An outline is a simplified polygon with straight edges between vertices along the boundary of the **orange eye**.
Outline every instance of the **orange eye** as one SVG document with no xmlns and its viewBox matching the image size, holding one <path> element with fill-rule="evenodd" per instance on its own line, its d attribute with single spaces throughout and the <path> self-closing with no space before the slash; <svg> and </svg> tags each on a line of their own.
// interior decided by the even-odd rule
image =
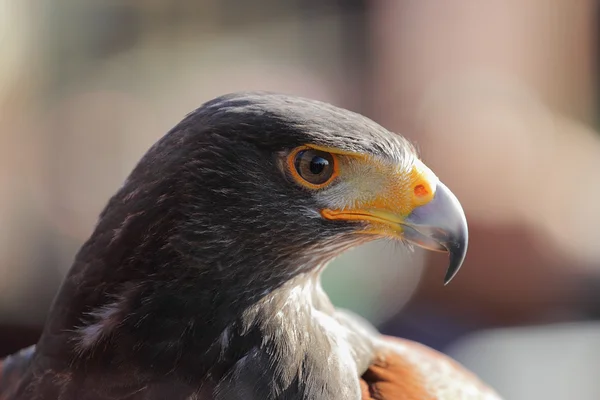
<svg viewBox="0 0 600 400">
<path fill-rule="evenodd" d="M 292 175 L 304 185 L 312 189 L 318 189 L 324 187 L 334 179 L 337 174 L 336 169 L 336 161 L 334 155 L 324 151 L 302 147 L 292 152 L 289 157 L 288 162 Z"/>
</svg>

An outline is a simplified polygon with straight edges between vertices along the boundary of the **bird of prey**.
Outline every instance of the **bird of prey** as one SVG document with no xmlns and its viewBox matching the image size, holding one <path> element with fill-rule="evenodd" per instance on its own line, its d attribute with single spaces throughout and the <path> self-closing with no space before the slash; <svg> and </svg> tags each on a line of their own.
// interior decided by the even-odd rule
<svg viewBox="0 0 600 400">
<path fill-rule="evenodd" d="M 95 230 L 79 252 L 55 299 L 38 344 L 4 360 L 0 373 L 0 400 L 163 400 L 265 400 L 276 399 L 323 400 L 498 399 L 496 394 L 450 359 L 414 343 L 383 337 L 356 315 L 334 308 L 320 284 L 320 274 L 330 260 L 345 250 L 374 239 L 386 238 L 450 253 L 446 283 L 457 273 L 467 250 L 468 233 L 463 209 L 454 195 L 419 158 L 408 141 L 363 116 L 317 101 L 266 92 L 246 92 L 226 95 L 207 102 L 187 116 L 148 151 L 100 215 Z"/>
</svg>

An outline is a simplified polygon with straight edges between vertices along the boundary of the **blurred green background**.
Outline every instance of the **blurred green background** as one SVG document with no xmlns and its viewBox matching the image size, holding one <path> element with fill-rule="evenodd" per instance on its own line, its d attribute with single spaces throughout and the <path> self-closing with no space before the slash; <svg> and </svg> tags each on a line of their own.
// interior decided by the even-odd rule
<svg viewBox="0 0 600 400">
<path fill-rule="evenodd" d="M 388 243 L 374 243 L 343 255 L 325 272 L 325 287 L 337 304 L 351 308 L 373 321 L 386 333 L 418 340 L 458 358 L 510 399 L 600 399 L 600 383 L 594 376 L 600 360 L 600 249 L 600 138 L 598 129 L 598 86 L 599 2 L 592 0 L 386 1 L 164 0 L 0 0 L 0 356 L 35 341 L 52 299 L 78 248 L 92 231 L 98 213 L 148 147 L 190 111 L 211 98 L 232 91 L 254 89 L 280 91 L 319 99 L 362 113 L 415 142 L 425 160 L 460 198 L 469 219 L 471 239 L 466 265 L 449 287 L 442 287 L 445 256 L 406 250 Z"/>
</svg>

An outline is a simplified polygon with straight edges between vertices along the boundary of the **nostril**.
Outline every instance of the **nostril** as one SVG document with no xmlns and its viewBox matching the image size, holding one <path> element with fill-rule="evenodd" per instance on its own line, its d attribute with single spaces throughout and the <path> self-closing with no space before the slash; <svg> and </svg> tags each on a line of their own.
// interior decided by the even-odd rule
<svg viewBox="0 0 600 400">
<path fill-rule="evenodd" d="M 415 195 L 419 197 L 427 196 L 429 193 L 428 189 L 422 184 L 420 184 L 415 186 L 414 191 Z"/>
</svg>

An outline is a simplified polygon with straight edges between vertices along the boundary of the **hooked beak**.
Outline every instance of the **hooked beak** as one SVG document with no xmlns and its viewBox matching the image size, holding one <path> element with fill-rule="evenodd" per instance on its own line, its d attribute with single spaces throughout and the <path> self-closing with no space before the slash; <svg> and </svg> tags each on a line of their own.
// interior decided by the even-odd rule
<svg viewBox="0 0 600 400">
<path fill-rule="evenodd" d="M 458 272 L 465 258 L 468 245 L 468 230 L 466 218 L 461 205 L 457 198 L 445 185 L 438 181 L 434 197 L 430 202 L 413 210 L 402 222 L 404 239 L 426 249 L 437 251 L 444 251 L 449 253 L 449 265 L 443 282 L 446 286 Z"/>
<path fill-rule="evenodd" d="M 402 239 L 429 250 L 449 252 L 449 266 L 445 276 L 444 285 L 448 284 L 458 272 L 465 258 L 468 244 L 468 231 L 466 219 L 462 206 L 456 197 L 435 175 L 427 166 L 417 159 L 412 169 L 407 172 L 390 166 L 388 171 L 383 167 L 383 174 L 386 178 L 386 184 L 375 188 L 364 182 L 358 187 L 377 193 L 371 201 L 356 201 L 353 206 L 336 209 L 323 209 L 320 214 L 325 218 L 331 220 L 360 221 L 368 224 L 357 232 Z"/>
</svg>

